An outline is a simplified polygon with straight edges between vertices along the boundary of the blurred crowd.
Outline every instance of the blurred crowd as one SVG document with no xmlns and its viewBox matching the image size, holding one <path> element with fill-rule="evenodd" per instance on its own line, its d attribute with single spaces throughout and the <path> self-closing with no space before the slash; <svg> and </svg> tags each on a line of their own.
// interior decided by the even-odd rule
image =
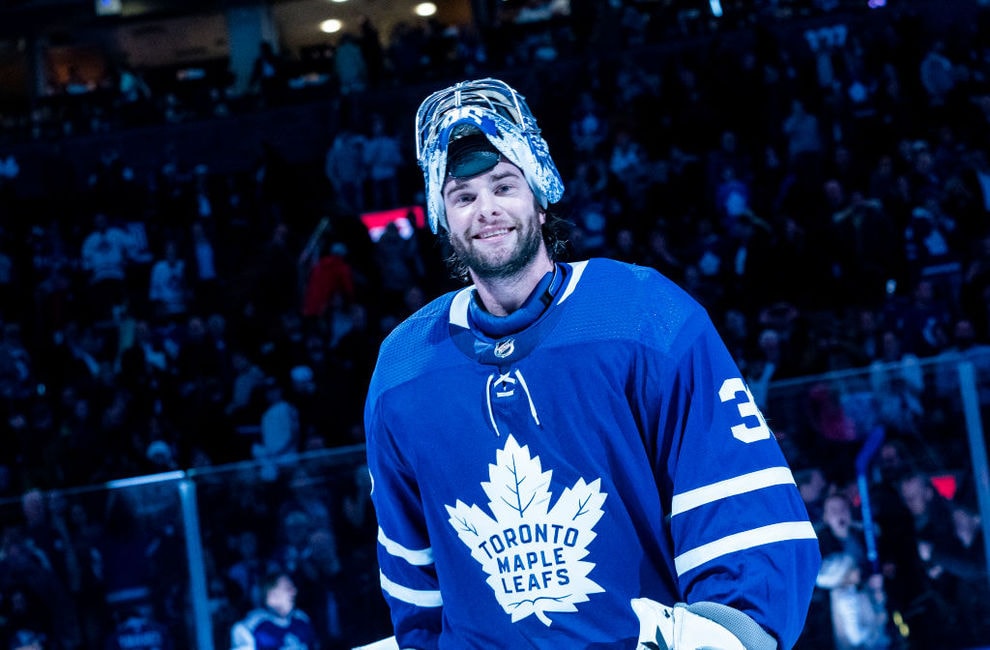
<svg viewBox="0 0 990 650">
<path fill-rule="evenodd" d="M 497 41 L 432 26 L 444 40 L 413 56 L 368 54 L 373 25 L 339 43 L 333 56 L 337 126 L 322 158 L 291 166 L 274 142 L 230 172 L 170 149 L 152 162 L 126 159 L 108 145 L 93 168 L 61 170 L 69 181 L 41 214 L 20 197 L 18 159 L 0 155 L 0 407 L 7 442 L 0 450 L 0 496 L 21 501 L 0 540 L 0 617 L 14 648 L 18 630 L 44 632 L 47 648 L 93 648 L 118 623 L 185 617 L 172 593 L 132 599 L 154 605 L 153 615 L 132 606 L 106 609 L 107 597 L 156 583 L 152 575 L 133 585 L 135 563 L 177 573 L 174 502 L 133 535 L 134 504 L 112 498 L 88 509 L 45 498 L 55 491 L 170 470 L 257 460 L 260 474 L 237 482 L 239 505 L 210 522 L 211 594 L 224 627 L 262 603 L 258 585 L 272 563 L 289 570 L 325 647 L 352 641 L 351 629 L 374 600 L 374 529 L 360 476 L 330 485 L 305 472 L 286 474 L 282 461 L 296 454 L 361 444 L 364 393 L 380 341 L 396 324 L 431 298 L 458 285 L 445 272 L 443 244 L 410 219 L 369 226 L 362 214 L 422 205 L 421 182 L 407 131 L 420 89 L 397 114 L 365 110 L 374 94 L 433 79 L 438 84 L 469 76 L 504 76 L 528 98 L 565 180 L 565 200 L 554 208 L 570 222 L 569 258 L 603 255 L 658 268 L 706 305 L 770 422 L 802 423 L 777 430 L 819 530 L 826 560 L 806 639 L 809 648 L 968 647 L 987 637 L 987 583 L 974 486 L 963 479 L 958 498 L 943 497 L 931 479 L 970 467 L 960 424 L 955 381 L 923 370 L 930 361 L 974 360 L 983 374 L 990 364 L 990 38 L 986 12 L 937 24 L 905 4 L 870 22 L 822 10 L 788 30 L 726 7 L 734 32 L 688 12 L 675 21 L 652 21 L 639 3 L 589 3 L 598 13 L 517 23 Z M 840 396 L 818 383 L 787 404 L 767 398 L 781 381 L 854 370 L 864 371 L 865 385 Z M 885 434 L 870 480 L 879 537 L 863 513 L 854 455 L 875 429 Z M 291 79 L 280 62 L 257 66 L 252 111 L 283 102 Z M 924 639 L 925 621 L 953 618 L 960 638 Z M 57 624 L 56 603 L 71 603 L 75 626 Z M 388 48 L 427 47 L 421 35 L 392 39 Z M 357 583 L 366 599 L 344 602 L 336 588 Z M 84 131 L 105 128 L 86 117 Z M 60 139 L 79 131 L 55 128 Z"/>
<path fill-rule="evenodd" d="M 863 12 L 868 4 L 859 0 L 730 0 L 708 4 L 693 0 L 581 2 L 554 0 L 510 0 L 492 5 L 476 22 L 444 23 L 436 16 L 397 21 L 384 32 L 370 15 L 359 15 L 356 26 L 321 44 L 307 45 L 293 52 L 275 42 L 261 41 L 251 70 L 234 70 L 226 58 L 200 60 L 141 69 L 117 53 L 94 65 L 76 61 L 45 70 L 46 82 L 41 96 L 27 102 L 0 96 L 0 141 L 40 140 L 74 134 L 99 133 L 149 124 L 175 124 L 211 116 L 227 116 L 296 102 L 346 98 L 364 92 L 474 75 L 480 71 L 559 61 L 583 55 L 590 49 L 599 51 L 704 38 L 748 28 L 757 20 L 775 22 L 827 15 L 841 10 Z M 869 6 L 884 7 L 885 0 L 873 0 Z"/>
</svg>

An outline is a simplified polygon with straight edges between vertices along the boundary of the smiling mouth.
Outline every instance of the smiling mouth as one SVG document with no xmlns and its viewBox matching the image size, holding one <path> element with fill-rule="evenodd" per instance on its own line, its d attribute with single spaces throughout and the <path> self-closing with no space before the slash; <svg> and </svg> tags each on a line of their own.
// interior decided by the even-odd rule
<svg viewBox="0 0 990 650">
<path fill-rule="evenodd" d="M 481 233 L 475 236 L 476 240 L 477 239 L 483 240 L 501 236 L 509 233 L 512 230 L 509 228 L 500 229 Z"/>
</svg>

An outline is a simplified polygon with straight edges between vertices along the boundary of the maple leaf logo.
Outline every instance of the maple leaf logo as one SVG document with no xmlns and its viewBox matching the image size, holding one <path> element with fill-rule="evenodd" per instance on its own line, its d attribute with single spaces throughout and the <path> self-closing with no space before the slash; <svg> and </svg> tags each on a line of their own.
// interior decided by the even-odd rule
<svg viewBox="0 0 990 650">
<path fill-rule="evenodd" d="M 490 500 L 487 506 L 494 518 L 476 505 L 468 505 L 459 500 L 454 507 L 446 506 L 450 524 L 489 577 L 486 581 L 513 623 L 533 614 L 548 627 L 552 622 L 547 613 L 577 611 L 576 604 L 588 601 L 588 594 L 604 592 L 603 588 L 587 576 L 596 565 L 583 559 L 588 555 L 587 545 L 597 536 L 593 529 L 603 514 L 602 505 L 607 495 L 600 491 L 600 478 L 588 484 L 582 477 L 570 488 L 565 489 L 551 509 L 549 488 L 552 471 L 543 471 L 539 457 L 531 457 L 527 446 L 520 447 L 510 434 L 503 449 L 496 452 L 496 463 L 489 465 L 489 481 L 480 484 Z"/>
</svg>

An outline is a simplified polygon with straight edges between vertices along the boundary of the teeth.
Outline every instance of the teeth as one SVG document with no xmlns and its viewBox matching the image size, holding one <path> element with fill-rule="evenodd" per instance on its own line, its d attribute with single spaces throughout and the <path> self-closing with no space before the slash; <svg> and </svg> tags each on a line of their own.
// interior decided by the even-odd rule
<svg viewBox="0 0 990 650">
<path fill-rule="evenodd" d="M 492 231 L 485 233 L 479 235 L 479 238 L 484 239 L 502 235 L 508 233 L 510 229 L 499 229 L 501 230 Z"/>
</svg>

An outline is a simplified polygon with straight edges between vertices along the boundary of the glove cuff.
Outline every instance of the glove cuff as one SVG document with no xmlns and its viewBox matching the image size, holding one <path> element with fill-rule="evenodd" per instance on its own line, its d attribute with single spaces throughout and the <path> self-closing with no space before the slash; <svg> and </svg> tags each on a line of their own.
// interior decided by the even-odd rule
<svg viewBox="0 0 990 650">
<path fill-rule="evenodd" d="M 684 606 L 689 612 L 708 619 L 724 627 L 738 638 L 748 650 L 776 650 L 778 646 L 776 639 L 772 636 L 749 616 L 740 610 L 722 604 L 709 601 L 701 601 Z"/>
</svg>

